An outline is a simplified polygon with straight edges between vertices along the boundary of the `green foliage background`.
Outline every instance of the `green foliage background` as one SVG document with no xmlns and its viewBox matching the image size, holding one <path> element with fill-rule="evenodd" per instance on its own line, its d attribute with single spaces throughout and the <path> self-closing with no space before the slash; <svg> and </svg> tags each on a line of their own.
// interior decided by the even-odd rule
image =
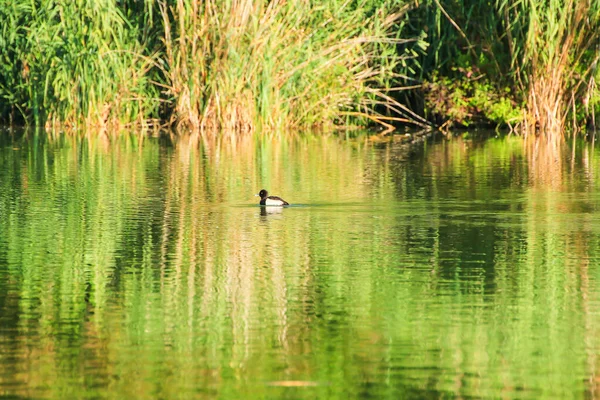
<svg viewBox="0 0 600 400">
<path fill-rule="evenodd" d="M 376 123 L 426 125 L 489 123 L 495 125 L 514 125 L 532 118 L 538 123 L 540 111 L 532 108 L 536 96 L 550 98 L 564 120 L 572 111 L 581 125 L 595 115 L 599 97 L 596 85 L 599 37 L 600 8 L 597 1 L 536 3 L 519 0 L 495 1 L 464 0 L 454 1 L 428 0 L 417 2 L 402 0 L 309 1 L 216 0 L 180 2 L 173 0 L 118 1 L 114 0 L 0 0 L 0 118 L 3 122 L 87 126 L 176 124 L 198 129 L 238 131 L 271 130 L 284 127 L 319 127 L 328 129 L 341 125 Z"/>
</svg>

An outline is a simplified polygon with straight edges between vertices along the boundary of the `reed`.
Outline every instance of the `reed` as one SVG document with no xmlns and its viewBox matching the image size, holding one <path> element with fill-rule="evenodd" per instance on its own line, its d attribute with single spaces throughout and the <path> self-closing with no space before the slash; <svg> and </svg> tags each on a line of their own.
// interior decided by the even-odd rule
<svg viewBox="0 0 600 400">
<path fill-rule="evenodd" d="M 42 0 L 36 2 L 4 0 L 0 2 L 0 18 L 3 22 L 0 34 L 0 56 L 2 60 L 0 83 L 0 107 L 3 117 L 10 120 L 19 119 L 41 125 L 45 124 L 88 125 L 103 127 L 111 125 L 147 124 L 158 108 L 158 90 L 151 82 L 151 71 L 156 65 L 155 58 L 144 55 L 145 51 L 137 40 L 137 29 L 129 24 L 115 0 L 83 0 L 78 2 Z"/>
<path fill-rule="evenodd" d="M 398 21 L 405 17 L 411 5 L 402 1 L 388 2 L 328 0 L 324 2 L 248 0 L 214 1 L 150 0 L 143 2 L 105 0 L 76 2 L 41 0 L 35 2 L 0 0 L 0 17 L 4 22 L 0 35 L 0 117 L 10 121 L 20 120 L 37 124 L 103 127 L 168 122 L 196 130 L 216 132 L 248 132 L 260 129 L 272 131 L 278 128 L 309 127 L 332 128 L 339 125 L 362 124 L 373 121 L 389 127 L 391 121 L 427 123 L 389 94 L 399 76 L 404 76 L 414 52 L 405 43 L 414 43 L 424 49 L 425 44 L 420 38 L 402 39 Z"/>
<path fill-rule="evenodd" d="M 442 90 L 425 90 L 425 105 L 440 114 L 444 122 L 463 122 L 445 110 L 466 111 L 467 123 L 482 115 L 495 122 L 493 116 L 499 114 L 501 122 L 513 125 L 517 122 L 523 132 L 547 136 L 553 140 L 561 140 L 565 132 L 575 132 L 594 119 L 600 94 L 596 84 L 598 53 L 600 42 L 600 2 L 589 0 L 550 1 L 498 0 L 494 2 L 428 0 L 410 17 L 411 21 L 418 21 L 417 27 L 426 27 L 430 49 L 422 58 L 422 75 L 426 82 L 425 89 L 440 86 Z M 481 107 L 473 92 L 475 87 L 484 87 L 492 107 Z M 497 99 L 506 96 L 512 107 L 505 107 Z M 515 112 L 522 107 L 521 118 L 514 119 Z"/>
<path fill-rule="evenodd" d="M 325 130 L 377 123 L 388 129 L 394 124 L 431 125 L 422 115 L 445 122 L 470 123 L 483 120 L 513 126 L 522 120 L 525 131 L 550 136 L 558 140 L 569 127 L 574 131 L 594 118 L 600 98 L 596 83 L 600 41 L 600 3 L 596 0 L 539 2 L 520 0 L 475 1 L 411 0 L 328 0 L 316 3 L 306 0 L 144 0 L 79 0 L 0 0 L 0 121 L 79 127 L 92 125 L 103 130 L 126 127 L 171 124 L 198 132 L 234 136 L 257 131 L 268 133 L 314 129 Z M 514 117 L 522 107 L 522 117 Z"/>
<path fill-rule="evenodd" d="M 578 114 L 583 121 L 594 114 L 589 107 L 589 97 L 597 97 L 599 92 L 595 80 L 599 55 L 597 50 L 600 45 L 600 3 L 592 0 L 570 0 L 563 2 L 552 1 L 548 2 L 515 0 L 507 0 L 499 3 L 499 11 L 506 16 L 507 26 L 505 27 L 512 51 L 512 66 L 522 72 L 518 78 L 526 93 L 527 107 L 526 105 L 525 131 L 544 135 L 553 141 L 561 140 L 566 129 L 571 127 L 575 133 L 582 121 L 578 121 Z"/>
<path fill-rule="evenodd" d="M 388 95 L 400 65 L 412 56 L 408 52 L 398 54 L 397 45 L 419 39 L 401 39 L 393 27 L 409 8 L 394 7 L 396 12 L 379 12 L 367 1 L 354 2 L 333 0 L 322 2 L 267 0 L 207 1 L 194 0 L 189 2 L 177 1 L 173 6 L 162 0 L 160 7 L 163 19 L 169 94 L 174 100 L 174 116 L 178 124 L 202 131 L 215 132 L 250 132 L 258 129 L 272 131 L 282 127 L 315 127 L 326 128 L 371 120 L 387 126 L 391 120 L 414 122 L 419 117 Z"/>
</svg>

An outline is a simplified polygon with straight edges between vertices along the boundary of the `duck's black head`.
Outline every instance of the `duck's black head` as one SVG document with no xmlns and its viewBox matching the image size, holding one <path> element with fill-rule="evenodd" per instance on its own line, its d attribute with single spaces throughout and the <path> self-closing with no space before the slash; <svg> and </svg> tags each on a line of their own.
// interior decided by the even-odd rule
<svg viewBox="0 0 600 400">
<path fill-rule="evenodd" d="M 264 189 L 263 189 L 259 192 L 258 196 L 262 199 L 262 198 L 266 198 L 268 196 L 268 192 Z"/>
</svg>

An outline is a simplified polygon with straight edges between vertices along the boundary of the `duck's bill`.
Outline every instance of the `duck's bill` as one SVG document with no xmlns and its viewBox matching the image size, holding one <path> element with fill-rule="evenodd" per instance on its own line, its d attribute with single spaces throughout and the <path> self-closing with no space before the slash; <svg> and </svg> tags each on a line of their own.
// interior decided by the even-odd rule
<svg viewBox="0 0 600 400">
<path fill-rule="evenodd" d="M 259 194 L 255 194 L 254 196 L 256 197 L 260 197 Z"/>
</svg>

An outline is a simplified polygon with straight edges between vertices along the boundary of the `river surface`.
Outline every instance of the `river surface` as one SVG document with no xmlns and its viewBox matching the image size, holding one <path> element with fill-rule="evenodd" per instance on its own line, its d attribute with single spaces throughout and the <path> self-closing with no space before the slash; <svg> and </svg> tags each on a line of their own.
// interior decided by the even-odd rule
<svg viewBox="0 0 600 400">
<path fill-rule="evenodd" d="M 298 138 L 215 143 L 185 138 L 131 136 L 78 138 L 70 136 L 6 132 L 0 134 L 0 399 L 207 399 L 596 398 L 600 390 L 600 153 L 582 141 L 554 151 L 514 136 L 483 139 L 468 137 L 441 138 L 409 147 L 398 139 L 386 141 L 313 136 Z M 254 194 L 264 188 L 293 204 L 287 208 L 260 207 Z"/>
</svg>

